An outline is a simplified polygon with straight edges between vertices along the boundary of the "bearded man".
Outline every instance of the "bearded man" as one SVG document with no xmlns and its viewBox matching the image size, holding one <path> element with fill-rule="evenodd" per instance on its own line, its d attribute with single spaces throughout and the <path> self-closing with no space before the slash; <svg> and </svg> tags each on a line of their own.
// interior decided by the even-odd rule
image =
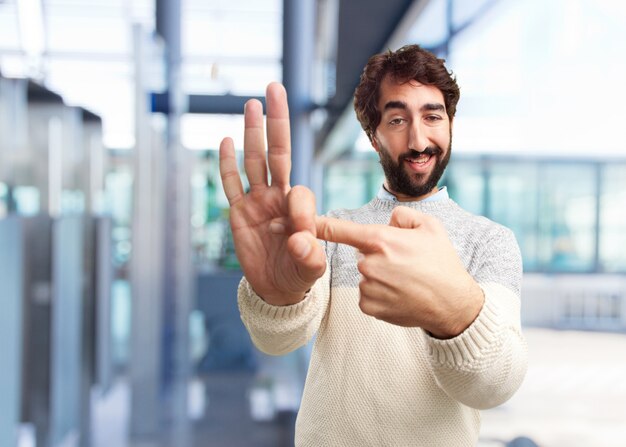
<svg viewBox="0 0 626 447">
<path fill-rule="evenodd" d="M 238 295 L 241 317 L 258 349 L 277 356 L 292 351 L 316 337 L 296 427 L 295 445 L 306 447 L 339 446 L 476 446 L 480 427 L 479 410 L 494 407 L 508 400 L 521 385 L 527 366 L 527 350 L 520 323 L 521 255 L 513 234 L 507 228 L 461 209 L 438 184 L 451 155 L 453 121 L 460 94 L 456 80 L 437 57 L 414 44 L 372 57 L 365 67 L 353 101 L 357 116 L 379 156 L 386 180 L 376 197 L 359 209 L 333 211 L 327 216 L 316 216 L 314 194 L 303 186 L 289 186 L 290 144 L 286 91 L 279 83 L 267 88 L 267 158 L 263 134 L 261 102 L 249 101 L 245 110 L 244 161 L 251 190 L 245 194 L 238 172 L 231 138 L 224 139 L 220 148 L 220 169 L 225 192 L 231 206 L 231 223 L 236 251 L 244 273 Z M 272 180 L 268 185 L 268 165 Z"/>
</svg>

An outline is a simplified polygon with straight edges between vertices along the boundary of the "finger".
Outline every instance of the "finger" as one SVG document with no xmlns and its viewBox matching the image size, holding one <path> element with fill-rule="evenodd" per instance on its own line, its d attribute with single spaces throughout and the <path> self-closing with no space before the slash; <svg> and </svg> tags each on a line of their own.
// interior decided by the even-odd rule
<svg viewBox="0 0 626 447">
<path fill-rule="evenodd" d="M 384 307 L 375 299 L 372 298 L 368 281 L 361 281 L 359 284 L 359 300 L 358 304 L 361 311 L 365 314 L 371 316 L 375 318 L 379 318 L 379 315 L 384 311 Z"/>
<path fill-rule="evenodd" d="M 249 100 L 246 104 L 244 110 L 244 120 L 245 124 L 244 135 L 244 166 L 251 189 L 261 186 L 267 186 L 267 170 L 265 154 L 265 145 L 263 127 L 263 113 L 261 101 L 256 100 Z"/>
<path fill-rule="evenodd" d="M 231 138 L 226 138 L 221 141 L 219 152 L 219 169 L 224 191 L 230 205 L 232 206 L 244 197 L 244 192 L 243 187 L 239 173 L 235 153 L 234 145 Z"/>
<path fill-rule="evenodd" d="M 397 206 L 392 212 L 390 220 L 389 225 L 400 228 L 416 228 L 423 224 L 425 219 L 425 215 L 419 211 L 414 209 L 409 208 L 405 206 Z"/>
<path fill-rule="evenodd" d="M 272 234 L 283 235 L 287 233 L 288 218 L 283 217 L 279 217 L 271 220 L 269 225 L 269 229 Z"/>
<path fill-rule="evenodd" d="M 272 184 L 281 187 L 289 186 L 289 180 L 291 168 L 291 153 L 290 130 L 289 114 L 287 98 L 287 94 L 284 87 L 278 83 L 272 83 L 268 85 L 266 93 L 267 109 L 268 162 L 271 175 L 271 180 Z"/>
<path fill-rule="evenodd" d="M 304 231 L 295 233 L 288 238 L 287 245 L 287 249 L 292 256 L 297 266 L 301 278 L 306 282 L 312 282 L 322 276 L 326 268 L 326 259 L 324 251 L 315 237 L 310 232 Z"/>
<path fill-rule="evenodd" d="M 315 196 L 311 190 L 303 186 L 294 186 L 289 192 L 287 198 L 288 202 L 288 213 L 290 226 L 289 230 L 294 232 L 303 231 L 309 231 L 314 237 L 316 234 L 316 226 L 315 224 L 316 210 Z"/>
<path fill-rule="evenodd" d="M 354 247 L 365 253 L 375 252 L 379 250 L 382 230 L 380 225 L 370 225 L 360 224 L 350 221 L 327 217 L 316 216 L 315 220 L 317 235 L 318 238 L 326 241 L 346 244 Z"/>
</svg>

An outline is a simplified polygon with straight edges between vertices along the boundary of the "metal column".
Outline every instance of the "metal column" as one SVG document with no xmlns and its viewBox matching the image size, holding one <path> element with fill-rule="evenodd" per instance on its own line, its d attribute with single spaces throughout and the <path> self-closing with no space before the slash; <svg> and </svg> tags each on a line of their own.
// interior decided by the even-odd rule
<svg viewBox="0 0 626 447">
<path fill-rule="evenodd" d="M 0 445 L 7 446 L 13 446 L 17 445 L 21 406 L 22 370 L 21 366 L 23 345 L 22 336 L 23 290 L 24 286 L 23 277 L 22 229 L 18 218 L 14 217 L 0 219 L 0 274 L 2 311 L 0 315 L 0 350 L 3 354 L 3 366 L 0 370 L 0 393 L 3 397 L 0 401 Z"/>
<path fill-rule="evenodd" d="M 167 84 L 169 109 L 167 125 L 165 221 L 166 229 L 163 240 L 165 253 L 163 269 L 164 287 L 164 309 L 163 328 L 164 332 L 163 355 L 163 390 L 172 425 L 171 430 L 172 442 L 178 446 L 184 447 L 190 443 L 190 427 L 187 415 L 187 388 L 191 373 L 188 336 L 189 332 L 188 321 L 192 306 L 192 277 L 190 221 L 191 189 L 189 181 L 191 168 L 191 158 L 189 152 L 182 147 L 180 136 L 180 117 L 187 109 L 187 97 L 182 93 L 181 76 L 182 59 L 181 40 L 181 1 L 157 0 L 156 14 L 157 24 L 157 32 L 165 41 Z"/>
<path fill-rule="evenodd" d="M 136 25 L 133 30 L 135 63 L 135 134 L 133 216 L 132 239 L 133 249 L 131 263 L 132 305 L 132 324 L 130 368 L 130 379 L 132 392 L 130 422 L 130 434 L 133 439 L 139 438 L 148 441 L 158 438 L 161 421 L 160 391 L 162 292 L 160 271 L 162 264 L 161 236 L 163 226 L 161 164 L 162 154 L 151 135 L 149 117 L 148 98 L 146 92 L 147 62 L 148 47 L 150 42 L 140 26 Z"/>
<path fill-rule="evenodd" d="M 302 184 L 307 186 L 311 184 L 311 171 L 314 149 L 314 134 L 309 121 L 312 105 L 311 93 L 315 40 L 316 1 L 312 0 L 295 1 L 291 0 L 283 0 L 283 83 L 287 89 L 289 101 L 291 125 L 292 153 L 292 164 L 291 181 L 292 185 Z"/>
</svg>

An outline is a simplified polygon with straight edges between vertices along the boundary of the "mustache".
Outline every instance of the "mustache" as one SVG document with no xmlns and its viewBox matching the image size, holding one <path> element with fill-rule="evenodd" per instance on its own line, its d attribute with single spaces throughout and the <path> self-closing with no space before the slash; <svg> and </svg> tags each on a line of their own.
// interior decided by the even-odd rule
<svg viewBox="0 0 626 447">
<path fill-rule="evenodd" d="M 428 146 L 421 151 L 418 151 L 414 149 L 410 149 L 404 153 L 399 156 L 399 159 L 411 158 L 415 158 L 423 154 L 433 156 L 437 156 L 443 153 L 443 151 L 440 147 L 436 146 Z"/>
</svg>

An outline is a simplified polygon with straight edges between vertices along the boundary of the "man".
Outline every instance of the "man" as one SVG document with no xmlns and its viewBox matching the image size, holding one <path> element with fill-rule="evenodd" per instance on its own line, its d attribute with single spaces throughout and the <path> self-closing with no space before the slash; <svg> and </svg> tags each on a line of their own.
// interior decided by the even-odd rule
<svg viewBox="0 0 626 447">
<path fill-rule="evenodd" d="M 450 157 L 452 124 L 459 95 L 458 85 L 440 60 L 415 44 L 370 58 L 355 93 L 355 110 L 379 157 L 387 178 L 376 199 L 356 210 L 341 210 L 324 217 L 316 216 L 313 192 L 301 186 L 289 187 L 290 143 L 286 91 L 277 83 L 267 88 L 267 131 L 268 153 L 266 162 L 261 103 L 251 100 L 245 107 L 244 162 L 251 190 L 244 195 L 236 164 L 232 140 L 224 139 L 220 148 L 220 171 L 231 208 L 231 223 L 236 251 L 245 276 L 239 287 L 239 303 L 242 319 L 258 349 L 277 356 L 301 347 L 317 334 L 296 427 L 296 446 L 471 446 L 477 443 L 480 421 L 478 410 L 495 406 L 507 400 L 519 388 L 526 370 L 527 351 L 520 329 L 520 306 L 521 258 L 512 231 L 463 210 L 436 186 Z M 266 165 L 272 174 L 269 185 Z"/>
</svg>

